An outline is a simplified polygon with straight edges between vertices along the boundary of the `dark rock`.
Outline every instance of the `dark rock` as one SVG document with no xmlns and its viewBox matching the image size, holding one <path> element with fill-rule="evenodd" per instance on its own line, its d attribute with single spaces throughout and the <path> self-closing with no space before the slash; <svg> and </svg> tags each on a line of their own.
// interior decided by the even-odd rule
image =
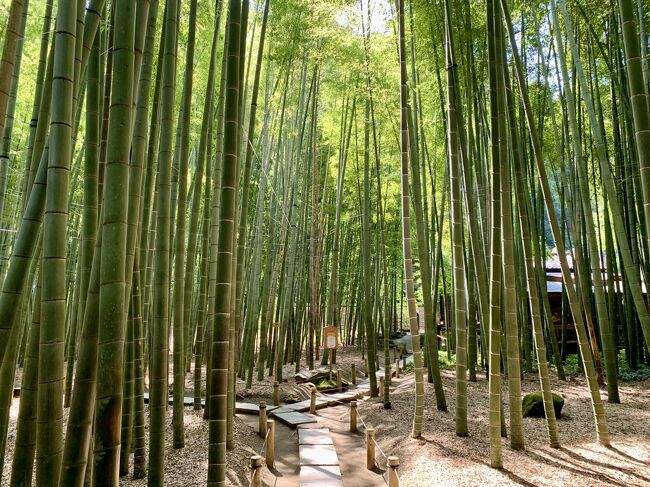
<svg viewBox="0 0 650 487">
<path fill-rule="evenodd" d="M 545 415 L 542 391 L 526 394 L 522 401 L 523 417 L 533 417 L 544 418 Z M 556 393 L 552 393 L 553 405 L 555 413 L 555 417 L 557 418 L 561 417 L 561 412 L 565 401 L 563 397 Z"/>
</svg>

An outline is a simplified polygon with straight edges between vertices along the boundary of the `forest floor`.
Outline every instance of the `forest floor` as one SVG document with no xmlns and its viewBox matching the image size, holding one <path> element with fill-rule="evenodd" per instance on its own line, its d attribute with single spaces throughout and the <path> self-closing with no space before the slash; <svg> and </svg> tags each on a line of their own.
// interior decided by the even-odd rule
<svg viewBox="0 0 650 487">
<path fill-rule="evenodd" d="M 448 369 L 442 371 L 448 411 L 442 412 L 437 410 L 432 384 L 426 383 L 423 438 L 411 439 L 412 417 L 414 409 L 414 373 L 395 380 L 391 392 L 391 409 L 386 411 L 378 397 L 360 403 L 359 412 L 367 423 L 375 427 L 377 440 L 387 455 L 397 455 L 401 460 L 400 477 L 403 485 L 410 487 L 495 485 L 552 486 L 568 485 L 577 486 L 650 486 L 650 381 L 620 383 L 621 404 L 605 404 L 612 446 L 607 448 L 596 443 L 595 426 L 586 381 L 581 377 L 575 377 L 566 382 L 551 379 L 553 391 L 562 395 L 565 401 L 562 417 L 558 422 L 561 449 L 549 448 L 545 419 L 524 418 L 525 451 L 515 451 L 510 448 L 508 439 L 502 439 L 504 470 L 493 469 L 489 466 L 488 397 L 488 383 L 484 375 L 475 382 L 468 383 L 468 407 L 469 437 L 463 438 L 455 436 L 455 398 L 454 371 Z M 522 383 L 523 394 L 539 390 L 537 374 L 527 374 Z M 506 419 L 508 413 L 506 380 L 503 394 Z M 607 400 L 607 391 L 601 390 L 603 401 Z"/>
<path fill-rule="evenodd" d="M 545 420 L 524 417 L 526 451 L 510 450 L 508 439 L 502 439 L 504 470 L 489 468 L 488 408 L 488 383 L 483 374 L 477 374 L 477 382 L 468 382 L 469 438 L 455 436 L 454 370 L 445 368 L 442 372 L 448 412 L 437 411 L 432 384 L 425 383 L 425 405 L 423 438 L 411 439 L 412 416 L 414 408 L 414 373 L 393 380 L 391 388 L 391 410 L 385 410 L 379 398 L 365 398 L 359 401 L 359 414 L 365 423 L 376 428 L 376 438 L 383 453 L 399 456 L 401 485 L 411 487 L 485 485 L 512 485 L 635 486 L 650 485 L 650 381 L 620 383 L 621 404 L 604 403 L 612 442 L 610 449 L 595 442 L 595 427 L 586 383 L 582 377 L 572 377 L 566 382 L 551 379 L 553 391 L 565 397 L 564 413 L 558 423 L 562 448 L 549 448 Z M 208 423 L 202 419 L 202 412 L 185 407 L 185 449 L 172 449 L 171 406 L 167 420 L 165 476 L 167 486 L 203 486 L 207 475 Z M 251 418 L 236 417 L 234 424 L 234 450 L 228 452 L 227 486 L 249 486 L 249 456 L 261 453 L 264 445 Z M 237 401 L 257 403 L 261 399 L 272 405 L 273 378 L 267 378 L 262 382 L 253 381 L 253 387 L 248 390 L 240 379 L 237 385 Z M 287 364 L 280 396 L 282 402 L 294 402 L 308 398 L 307 389 L 294 381 L 295 366 Z M 12 401 L 7 448 L 1 486 L 8 485 L 15 440 L 18 398 Z M 363 367 L 360 353 L 351 348 L 341 348 L 337 354 L 337 364 L 348 377 L 351 363 L 356 363 L 358 376 L 362 376 Z M 346 415 L 328 409 L 318 413 L 324 420 L 341 422 L 340 428 L 328 427 L 344 431 L 348 420 Z M 537 374 L 527 374 L 521 384 L 524 393 L 539 390 Z M 125 476 L 120 485 L 124 487 L 144 487 L 147 479 L 136 480 Z M 339 457 L 354 455 L 357 465 L 365 452 L 361 451 L 339 451 Z M 187 374 L 186 396 L 192 396 L 192 374 Z M 385 458 L 377 452 L 378 470 L 385 469 Z M 507 419 L 507 381 L 503 381 L 505 414 Z M 284 440 L 297 442 L 295 435 L 287 429 Z M 284 485 L 279 477 L 272 485 Z M 607 392 L 601 389 L 602 398 L 606 402 Z M 64 424 L 69 413 L 64 411 Z"/>
</svg>

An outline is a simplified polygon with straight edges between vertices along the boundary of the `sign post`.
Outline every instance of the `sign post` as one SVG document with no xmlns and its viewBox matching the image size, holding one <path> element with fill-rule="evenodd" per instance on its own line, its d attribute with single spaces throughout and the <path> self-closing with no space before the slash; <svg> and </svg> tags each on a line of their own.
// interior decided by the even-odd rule
<svg viewBox="0 0 650 487">
<path fill-rule="evenodd" d="M 330 376 L 332 369 L 332 360 L 333 352 L 338 346 L 338 328 L 335 326 L 328 326 L 324 328 L 325 346 L 329 351 L 329 364 Z"/>
</svg>

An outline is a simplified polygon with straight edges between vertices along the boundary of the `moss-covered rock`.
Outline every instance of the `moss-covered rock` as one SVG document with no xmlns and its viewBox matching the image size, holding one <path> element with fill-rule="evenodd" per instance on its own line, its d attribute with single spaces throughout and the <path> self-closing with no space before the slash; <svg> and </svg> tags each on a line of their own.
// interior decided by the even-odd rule
<svg viewBox="0 0 650 487">
<path fill-rule="evenodd" d="M 337 388 L 337 385 L 336 380 L 322 379 L 315 383 L 317 390 L 328 390 Z"/>
<path fill-rule="evenodd" d="M 526 394 L 522 401 L 523 417 L 535 417 L 544 418 L 545 415 L 542 391 Z M 556 393 L 552 393 L 553 405 L 555 413 L 555 417 L 557 418 L 561 417 L 561 412 L 565 401 L 563 397 Z"/>
</svg>

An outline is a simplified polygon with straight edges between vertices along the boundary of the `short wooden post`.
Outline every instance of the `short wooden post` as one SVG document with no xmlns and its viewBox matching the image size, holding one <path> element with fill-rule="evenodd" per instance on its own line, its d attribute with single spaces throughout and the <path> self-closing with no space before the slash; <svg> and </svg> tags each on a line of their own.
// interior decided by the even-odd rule
<svg viewBox="0 0 650 487">
<path fill-rule="evenodd" d="M 382 376 L 380 377 L 379 386 L 379 394 L 382 398 L 384 394 L 385 381 L 384 376 Z"/>
<path fill-rule="evenodd" d="M 336 374 L 337 377 L 336 377 L 338 392 L 342 392 L 342 379 L 341 374 L 342 372 L 340 368 L 338 368 Z"/>
<path fill-rule="evenodd" d="M 266 434 L 267 418 L 266 405 L 266 401 L 260 401 L 259 406 L 259 433 L 260 437 L 265 438 Z"/>
<path fill-rule="evenodd" d="M 367 428 L 366 431 L 367 458 L 367 469 L 372 470 L 375 466 L 375 444 L 374 442 L 375 432 L 374 428 Z"/>
<path fill-rule="evenodd" d="M 368 365 L 368 359 L 366 358 L 364 362 L 365 367 L 364 368 L 364 373 L 365 377 L 368 377 L 369 372 Z"/>
<path fill-rule="evenodd" d="M 398 457 L 394 456 L 390 456 L 387 460 L 388 474 L 388 487 L 399 487 L 400 484 L 398 474 L 398 468 L 400 464 Z"/>
<path fill-rule="evenodd" d="M 267 420 L 267 427 L 269 431 L 267 439 L 266 448 L 266 463 L 269 468 L 274 468 L 275 444 L 275 420 Z"/>
<path fill-rule="evenodd" d="M 250 487 L 262 487 L 263 462 L 263 458 L 258 455 L 254 455 L 250 457 L 251 479 Z"/>
<path fill-rule="evenodd" d="M 351 366 L 351 383 L 354 385 L 356 385 L 356 367 L 354 363 L 352 363 Z"/>
<path fill-rule="evenodd" d="M 279 382 L 275 381 L 277 382 L 274 382 L 274 386 L 273 395 L 274 405 L 279 406 L 280 401 L 279 386 Z"/>
<path fill-rule="evenodd" d="M 404 355 L 402 361 L 402 365 L 403 363 L 402 367 L 405 368 L 406 368 L 406 355 Z"/>
<path fill-rule="evenodd" d="M 316 389 L 312 388 L 311 392 L 310 405 L 310 414 L 316 414 Z"/>
<path fill-rule="evenodd" d="M 398 378 L 400 377 L 400 367 L 399 360 L 397 359 L 395 360 L 396 370 L 395 377 Z"/>
<path fill-rule="evenodd" d="M 355 401 L 351 401 L 350 406 L 350 432 L 356 432 L 357 430 L 357 402 Z"/>
</svg>

